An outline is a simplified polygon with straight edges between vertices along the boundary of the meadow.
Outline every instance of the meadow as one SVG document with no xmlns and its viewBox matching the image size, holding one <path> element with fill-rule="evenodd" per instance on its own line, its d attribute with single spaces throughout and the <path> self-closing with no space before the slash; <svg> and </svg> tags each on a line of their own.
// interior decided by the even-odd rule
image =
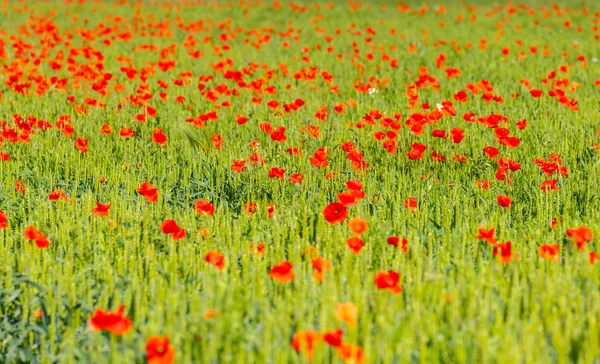
<svg viewBox="0 0 600 364">
<path fill-rule="evenodd" d="M 4 363 L 560 363 L 600 363 L 600 64 L 600 6 L 597 2 L 564 1 L 374 2 L 238 1 L 2 1 L 0 5 L 0 360 Z"/>
</svg>

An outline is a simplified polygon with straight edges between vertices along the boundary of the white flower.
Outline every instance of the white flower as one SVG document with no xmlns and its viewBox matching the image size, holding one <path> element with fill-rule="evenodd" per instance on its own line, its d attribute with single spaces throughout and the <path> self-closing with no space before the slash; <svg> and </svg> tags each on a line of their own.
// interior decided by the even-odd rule
<svg viewBox="0 0 600 364">
<path fill-rule="evenodd" d="M 368 90 L 368 94 L 372 96 L 377 93 L 378 93 L 378 89 L 374 88 L 369 88 Z"/>
</svg>

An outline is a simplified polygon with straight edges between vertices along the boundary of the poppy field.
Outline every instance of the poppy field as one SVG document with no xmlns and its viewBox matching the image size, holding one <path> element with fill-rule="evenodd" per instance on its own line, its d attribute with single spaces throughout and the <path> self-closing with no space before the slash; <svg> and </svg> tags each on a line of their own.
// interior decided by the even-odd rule
<svg viewBox="0 0 600 364">
<path fill-rule="evenodd" d="M 323 2 L 254 0 L 226 1 L 4 1 L 0 5 L 0 363 L 463 363 L 599 363 L 600 354 L 600 5 L 593 1 L 453 2 Z"/>
</svg>

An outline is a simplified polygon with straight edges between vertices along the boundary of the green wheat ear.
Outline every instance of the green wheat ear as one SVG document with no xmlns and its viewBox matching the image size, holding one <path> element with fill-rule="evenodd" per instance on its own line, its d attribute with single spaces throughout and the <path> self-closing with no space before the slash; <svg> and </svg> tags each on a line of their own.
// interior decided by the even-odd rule
<svg viewBox="0 0 600 364">
<path fill-rule="evenodd" d="M 193 148 L 203 148 L 204 144 L 194 128 L 189 125 L 182 124 L 181 122 L 175 130 L 176 134 L 183 135 Z"/>
</svg>

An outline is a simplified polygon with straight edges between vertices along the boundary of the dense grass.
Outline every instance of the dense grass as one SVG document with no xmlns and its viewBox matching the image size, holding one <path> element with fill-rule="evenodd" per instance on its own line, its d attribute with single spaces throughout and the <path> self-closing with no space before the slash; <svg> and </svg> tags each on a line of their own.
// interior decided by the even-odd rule
<svg viewBox="0 0 600 364">
<path fill-rule="evenodd" d="M 527 2 L 535 12 L 483 3 L 472 9 L 448 1 L 442 14 L 432 4 L 420 15 L 421 3 L 401 11 L 394 6 L 365 6 L 354 11 L 344 2 L 292 11 L 291 6 L 213 4 L 182 6 L 119 5 L 108 2 L 58 5 L 50 3 L 3 3 L 0 30 L 2 151 L 10 160 L 0 162 L 0 209 L 8 216 L 7 227 L 0 230 L 0 362 L 144 362 L 147 338 L 168 335 L 178 362 L 305 362 L 308 357 L 291 346 L 293 334 L 313 329 L 322 332 L 343 328 L 345 343 L 360 345 L 368 362 L 387 363 L 412 362 L 528 362 L 588 363 L 600 361 L 600 267 L 591 263 L 590 252 L 599 250 L 596 237 L 580 252 L 566 230 L 584 225 L 600 233 L 599 95 L 599 6 L 563 1 L 559 8 Z M 346 222 L 331 225 L 321 213 L 353 179 L 362 181 L 366 197 L 348 209 L 348 217 L 363 217 L 369 224 L 360 253 L 354 255 L 345 242 L 352 235 Z M 114 310 L 123 303 L 133 328 L 123 336 L 92 330 L 88 322 L 95 309 Z M 391 130 L 379 124 L 356 127 L 372 109 L 389 117 L 401 113 L 396 153 L 387 153 L 373 133 Z M 469 111 L 480 117 L 496 113 L 508 117 L 506 128 L 521 141 L 516 149 L 500 145 L 492 127 L 462 119 Z M 405 123 L 412 113 L 433 111 L 441 101 L 452 101 L 457 116 L 445 115 L 418 137 Z M 479 228 L 495 228 L 498 242 L 511 241 L 519 259 L 504 263 L 493 255 L 493 246 L 477 237 Z M 454 94 L 486 79 L 503 102 L 487 101 L 467 91 L 468 103 L 457 102 Z M 548 95 L 553 81 L 541 82 L 552 70 L 569 84 L 557 86 L 578 102 L 575 112 Z M 390 270 L 401 273 L 402 294 L 379 289 L 374 282 L 376 272 Z M 406 91 L 418 80 L 421 66 L 436 79 L 440 89 L 418 88 L 418 101 L 411 107 Z M 143 83 L 153 97 L 145 103 L 158 111 L 144 123 L 134 120 L 145 108 L 129 101 Z M 548 157 L 558 153 L 569 176 L 545 175 L 533 159 Z M 228 58 L 233 63 L 224 69 L 246 72 L 243 82 L 265 81 L 261 89 L 253 91 L 230 79 L 215 64 Z M 522 164 L 509 183 L 495 179 L 500 156 Z M 281 284 L 269 276 L 270 269 L 284 260 L 292 262 L 295 280 Z M 359 309 L 355 328 L 335 317 L 336 305 L 352 301 Z M 312 248 L 332 263 L 321 284 L 313 278 Z M 337 350 L 322 342 L 315 347 L 313 362 L 342 362 Z M 370 166 L 356 170 L 341 146 L 351 140 Z M 46 234 L 52 245 L 41 250 L 23 236 L 28 225 Z M 178 241 L 160 231 L 164 220 L 173 218 L 188 234 Z M 431 136 L 433 128 L 449 131 L 458 126 L 466 136 L 459 144 Z M 316 169 L 308 160 L 321 147 L 329 148 L 329 167 Z M 158 188 L 159 200 L 150 204 L 136 190 L 146 180 Z M 560 262 L 542 259 L 539 245 L 560 244 Z M 240 92 L 208 102 L 205 93 L 223 84 Z M 286 142 L 275 142 L 259 125 L 285 126 Z M 14 114 L 52 123 L 47 131 L 15 122 Z M 215 110 L 219 118 L 198 128 L 185 119 Z M 67 79 L 64 91 L 54 85 L 38 95 L 35 87 L 54 76 Z M 216 206 L 214 216 L 200 216 L 193 208 L 197 200 L 208 200 Z M 210 250 L 225 254 L 225 268 L 221 271 L 204 260 Z M 428 146 L 422 159 L 410 160 L 407 155 L 415 141 Z M 67 137 L 56 123 L 61 115 L 70 115 L 74 134 Z M 314 65 L 318 70 L 315 80 L 296 80 L 293 74 Z M 408 239 L 408 252 L 385 243 L 390 235 Z M 152 142 L 154 128 L 161 128 L 168 139 L 165 148 Z M 110 216 L 93 215 L 96 202 L 111 203 Z M 188 50 L 204 53 L 195 60 L 183 46 L 190 34 L 198 42 Z M 9 130 L 32 130 L 25 141 L 11 140 Z M 539 183 L 556 178 L 559 190 L 543 192 Z M 299 110 L 281 114 L 283 104 L 304 100 Z M 373 95 L 355 90 L 355 80 L 379 90 Z M 103 94 L 92 88 L 106 74 L 112 74 Z M 244 173 L 231 171 L 232 160 L 248 160 Z M 536 99 L 520 81 L 526 79 L 544 94 Z M 273 166 L 286 170 L 285 180 L 267 177 Z M 90 150 L 82 154 L 75 146 L 76 138 L 87 138 Z M 49 192 L 62 188 L 68 198 L 50 202 Z M 259 152 L 266 165 L 251 166 L 248 155 Z M 175 67 L 163 73 L 156 62 L 175 59 Z M 491 159 L 482 151 L 487 145 L 499 148 L 499 156 Z M 498 206 L 497 194 L 513 198 L 510 208 Z M 191 22 L 203 21 L 197 34 L 181 28 Z M 250 251 L 258 242 L 266 243 L 264 258 Z M 327 122 L 314 118 L 321 106 L 328 106 Z M 50 67 L 60 50 L 66 55 L 59 69 Z M 301 185 L 288 182 L 291 172 L 305 175 Z M 259 210 L 249 217 L 243 206 L 255 201 Z M 121 68 L 129 64 L 138 72 L 129 80 Z M 302 131 L 310 125 L 321 128 L 318 138 Z M 118 135 L 125 126 L 137 132 L 131 139 Z M 414 211 L 403 205 L 410 196 L 419 202 Z M 221 151 L 211 143 L 214 133 L 223 138 Z M 104 101 L 101 107 L 85 105 L 86 97 Z M 17 91 L 17 84 L 31 83 L 27 96 Z M 301 146 L 303 155 L 295 157 L 285 150 Z M 168 36 L 149 35 L 162 24 Z M 447 158 L 443 163 L 432 159 L 431 149 Z M 475 180 L 490 180 L 490 189 L 477 187 Z M 144 81 L 140 70 L 149 64 L 153 70 Z M 461 70 L 457 77 L 446 76 L 448 66 Z M 161 59 L 160 50 L 172 45 L 177 47 Z M 339 102 L 349 104 L 341 114 L 333 110 Z M 237 114 L 249 117 L 247 124 L 237 125 Z M 266 105 L 273 99 L 281 104 L 276 112 Z M 157 51 L 140 50 L 139 45 L 157 45 Z M 16 191 L 17 180 L 26 183 L 26 192 Z M 468 157 L 464 163 L 452 160 L 454 153 Z M 334 76 L 330 84 L 320 75 L 323 70 Z M 276 205 L 272 218 L 266 213 L 269 202 Z M 435 61 L 442 52 L 447 58 L 439 68 Z M 112 134 L 100 133 L 103 124 L 112 126 Z M 215 52 L 213 47 L 228 44 L 230 50 Z M 21 55 L 18 50 L 23 42 L 32 46 Z M 528 126 L 522 130 L 514 125 L 525 118 Z M 118 57 L 131 57 L 131 63 L 118 63 Z M 84 48 L 98 55 L 84 58 Z M 259 106 L 251 98 L 263 97 Z"/>
</svg>

